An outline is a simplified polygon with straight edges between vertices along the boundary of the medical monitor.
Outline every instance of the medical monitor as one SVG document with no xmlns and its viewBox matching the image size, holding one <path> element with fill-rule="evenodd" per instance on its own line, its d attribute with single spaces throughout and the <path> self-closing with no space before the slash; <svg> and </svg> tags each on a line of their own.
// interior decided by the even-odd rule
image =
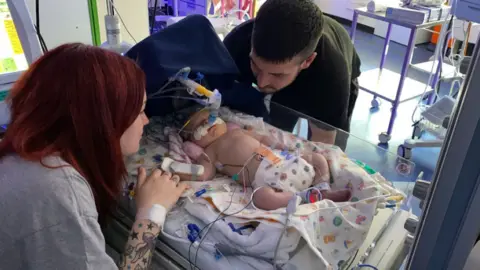
<svg viewBox="0 0 480 270">
<path fill-rule="evenodd" d="M 25 0 L 0 0 L 0 125 L 4 124 L 9 121 L 8 109 L 5 103 L 3 102 L 13 82 L 17 80 L 23 71 L 25 71 L 32 62 L 42 55 L 42 51 L 40 45 L 33 22 L 27 7 Z"/>
<path fill-rule="evenodd" d="M 28 65 L 41 55 L 42 51 L 40 45 L 31 17 L 26 5 L 25 0 L 0 0 L 0 84 L 12 83 L 17 80 L 20 74 L 28 68 Z"/>
</svg>

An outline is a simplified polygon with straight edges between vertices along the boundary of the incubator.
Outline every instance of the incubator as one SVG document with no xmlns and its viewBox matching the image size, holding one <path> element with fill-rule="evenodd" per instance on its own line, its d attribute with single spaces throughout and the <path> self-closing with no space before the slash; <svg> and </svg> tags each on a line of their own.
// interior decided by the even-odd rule
<svg viewBox="0 0 480 270">
<path fill-rule="evenodd" d="M 398 269 L 407 255 L 413 236 L 404 226 L 407 220 L 417 220 L 410 208 L 418 208 L 418 201 L 411 196 L 417 172 L 413 163 L 345 132 L 337 130 L 338 141 L 348 142 L 343 159 L 354 169 L 346 173 L 354 179 L 357 172 L 366 177 L 361 180 L 352 180 L 342 183 L 346 187 L 366 185 L 366 191 L 371 179 L 389 192 L 357 198 L 345 204 L 318 204 L 321 213 L 323 207 L 334 213 L 341 213 L 342 218 L 325 213 L 317 215 L 311 214 L 307 207 L 298 207 L 284 236 L 281 222 L 268 223 L 258 218 L 258 213 L 248 207 L 248 197 L 252 190 L 241 190 L 234 196 L 234 180 L 226 178 L 192 184 L 193 193 L 182 199 L 169 214 L 159 239 L 153 261 L 154 269 L 254 269 L 271 269 L 275 263 L 278 269 L 351 269 L 359 265 L 370 265 L 380 269 Z M 128 168 L 133 174 L 138 166 L 153 167 L 161 166 L 163 160 L 172 158 L 177 160 L 182 157 L 172 146 L 173 137 L 197 106 L 193 105 L 166 117 L 154 117 L 146 130 L 139 153 L 129 161 Z M 124 195 L 116 212 L 114 221 L 109 229 L 105 231 L 107 243 L 113 253 L 121 253 L 135 214 L 134 200 Z M 328 125 L 273 102 L 268 107 L 287 116 L 300 118 L 292 133 L 279 131 L 284 138 L 297 140 L 307 147 L 308 125 L 331 129 Z M 271 132 L 276 129 L 261 119 L 238 112 L 234 113 L 222 106 L 218 115 L 228 121 L 251 124 L 260 132 Z M 232 201 L 235 196 L 239 198 L 231 206 L 218 204 L 216 210 L 210 206 L 198 203 L 199 198 L 211 198 L 213 202 L 220 201 L 224 193 L 233 195 L 226 200 Z M 266 218 L 282 220 L 283 210 L 261 214 Z M 245 205 L 248 211 L 241 216 L 233 215 Z M 332 220 L 334 225 L 322 227 L 322 220 Z M 364 200 L 373 202 L 373 209 L 361 204 Z M 276 264 L 272 259 L 278 256 L 281 263 Z M 361 211 L 354 215 L 349 216 L 348 211 Z M 132 175 L 128 181 L 133 183 L 136 177 Z M 340 232 L 337 228 L 346 227 L 345 232 Z M 307 229 L 302 233 L 303 221 Z M 221 218 L 217 218 L 218 212 L 222 211 Z M 313 226 L 313 231 L 307 226 Z"/>
<path fill-rule="evenodd" d="M 330 229 L 352 223 L 350 232 L 324 235 L 316 239 L 306 232 L 300 232 L 300 221 L 310 222 L 310 215 L 299 213 L 284 234 L 285 209 L 272 213 L 259 213 L 252 211 L 240 217 L 229 206 L 216 208 L 215 200 L 225 194 L 233 194 L 236 187 L 232 178 L 217 179 L 211 183 L 200 182 L 193 186 L 193 195 L 186 196 L 168 215 L 153 256 L 153 269 L 272 269 L 275 264 L 283 269 L 354 269 L 366 267 L 373 269 L 401 269 L 402 265 L 407 269 L 462 269 L 478 235 L 480 198 L 478 191 L 480 170 L 477 163 L 480 158 L 479 127 L 480 113 L 478 109 L 480 69 L 477 63 L 480 54 L 478 46 L 458 102 L 453 111 L 448 129 L 444 133 L 445 141 L 432 182 L 422 181 L 422 173 L 413 163 L 374 145 L 337 129 L 338 141 L 346 141 L 345 155 L 342 160 L 358 173 L 363 172 L 367 180 L 380 185 L 389 193 L 386 201 L 374 196 L 364 198 L 373 202 L 374 208 L 358 210 L 371 213 L 371 215 L 360 215 L 353 220 L 344 216 L 354 211 L 351 207 L 364 199 L 359 199 L 342 206 L 317 207 L 315 211 L 332 210 L 341 211 L 345 218 L 325 215 L 325 219 L 330 217 Z M 152 118 L 146 130 L 139 153 L 127 163 L 129 172 L 134 172 L 138 166 L 154 168 L 161 165 L 166 158 L 186 159 L 175 144 L 180 143 L 177 134 L 193 111 L 189 106 L 183 109 L 175 109 L 173 114 Z M 111 225 L 105 232 L 107 249 L 114 258 L 122 251 L 135 215 L 135 207 L 130 195 L 136 178 L 132 173 L 126 183 L 126 189 Z M 274 103 L 269 103 L 269 110 L 279 112 L 287 118 L 297 118 L 302 119 L 293 132 L 298 140 L 307 145 L 307 124 L 330 129 L 326 124 Z M 260 119 L 242 113 L 225 116 L 219 107 L 219 116 L 237 123 L 254 124 L 256 130 L 271 130 L 269 124 Z M 248 206 L 248 195 L 251 190 L 245 189 L 237 194 L 234 209 L 244 210 L 244 205 Z M 319 224 L 325 220 L 317 216 L 316 225 L 309 228 L 322 228 Z M 335 248 L 322 248 L 335 243 Z M 354 241 L 344 238 L 358 236 Z M 174 94 L 162 98 L 177 98 Z M 292 138 L 290 133 L 282 133 L 286 137 Z M 320 229 L 316 236 L 325 231 Z"/>
<path fill-rule="evenodd" d="M 354 269 L 361 265 L 375 269 L 398 269 L 402 265 L 407 269 L 448 269 L 461 270 L 470 254 L 470 260 L 464 269 L 478 269 L 479 245 L 472 251 L 480 226 L 479 166 L 480 154 L 480 138 L 478 101 L 480 97 L 478 88 L 480 84 L 479 47 L 477 46 L 459 96 L 457 104 L 454 108 L 447 129 L 436 120 L 434 128 L 440 131 L 444 142 L 435 173 L 431 182 L 421 180 L 422 174 L 415 164 L 370 143 L 338 130 L 337 137 L 347 142 L 345 153 L 348 160 L 371 178 L 382 177 L 384 185 L 397 194 L 388 200 L 376 203 L 371 219 L 362 234 L 361 241 L 354 243 L 347 241 L 342 242 L 345 249 L 331 250 L 339 263 L 325 267 L 320 255 L 327 254 L 327 249 L 315 253 L 306 240 L 291 229 L 281 236 L 282 226 L 268 226 L 262 231 L 257 221 L 245 224 L 245 220 L 226 216 L 212 223 L 216 227 L 210 232 L 200 232 L 208 224 L 196 208 L 198 199 L 210 196 L 218 190 L 228 193 L 233 192 L 232 179 L 224 179 L 213 185 L 196 188 L 193 196 L 183 198 L 169 214 L 154 251 L 152 269 L 272 269 L 275 247 L 278 239 L 294 245 L 279 250 L 282 269 Z M 173 66 L 169 63 L 161 66 L 162 53 L 168 56 L 174 53 L 167 48 L 173 48 L 177 59 L 198 59 L 201 55 L 209 58 L 194 64 L 199 70 L 204 62 L 222 63 L 224 48 L 210 41 L 217 40 L 215 32 L 202 31 L 200 17 L 189 20 L 195 27 L 187 27 L 182 30 L 186 38 L 204 41 L 189 51 L 178 52 L 177 47 L 169 43 L 160 50 L 137 59 L 138 50 L 132 49 L 132 58 L 155 72 L 146 75 L 154 79 L 188 64 L 183 62 Z M 137 156 L 129 162 L 129 172 L 134 171 L 135 166 L 156 167 L 163 163 L 167 156 L 175 157 L 174 148 L 169 144 L 176 139 L 176 133 L 191 112 L 187 109 L 151 120 Z M 136 176 L 130 175 L 125 184 L 126 188 L 110 226 L 104 230 L 108 253 L 118 260 L 118 254 L 122 253 L 135 215 L 133 187 Z M 9 38 L 18 47 L 19 39 L 26 61 L 30 63 L 42 54 L 40 44 L 25 1 L 2 0 L 0 4 L 4 9 L 7 2 L 19 38 Z M 307 124 L 323 127 L 329 126 L 278 104 L 270 103 L 270 110 L 280 111 L 283 115 L 302 119 L 293 132 L 301 139 L 307 139 Z M 466 1 L 453 1 L 453 14 L 460 19 L 479 20 L 478 0 Z M 7 72 L 0 77 L 0 83 L 4 84 L 0 90 L 0 135 L 8 120 L 8 111 L 1 101 L 8 89 L 8 84 L 16 80 L 21 72 Z M 217 105 L 213 105 L 227 121 L 253 125 L 257 131 L 267 125 L 260 119 L 243 114 L 237 114 L 224 117 Z M 253 234 L 264 235 L 256 238 L 260 244 L 265 242 L 273 245 L 263 250 L 253 244 L 250 249 L 239 250 L 234 248 L 239 242 L 231 239 L 241 239 Z M 234 66 L 221 66 L 217 64 L 212 66 L 212 75 L 222 77 L 237 75 Z M 339 234 L 322 237 L 317 244 L 333 243 L 348 234 Z M 178 36 L 178 28 L 172 27 L 163 33 L 166 42 L 172 40 L 172 36 Z M 367 220 L 360 216 L 352 222 L 357 225 Z M 4 63 L 4 71 L 17 71 Z M 219 104 L 216 96 L 209 104 Z M 210 48 L 215 48 L 214 53 L 204 53 Z M 163 84 L 167 78 L 159 78 L 158 82 Z M 148 85 L 158 90 L 159 85 Z M 199 236 L 207 240 L 198 242 Z M 340 220 L 334 218 L 335 224 L 339 224 Z M 172 132 L 165 133 L 168 126 Z M 154 103 L 157 108 L 164 107 Z M 350 220 L 342 220 L 343 224 Z"/>
</svg>

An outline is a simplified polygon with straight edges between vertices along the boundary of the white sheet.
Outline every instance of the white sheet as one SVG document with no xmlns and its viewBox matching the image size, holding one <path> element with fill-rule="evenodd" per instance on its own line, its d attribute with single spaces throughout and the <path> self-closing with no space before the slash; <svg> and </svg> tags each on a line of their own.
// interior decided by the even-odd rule
<svg viewBox="0 0 480 270">
<path fill-rule="evenodd" d="M 285 145 L 295 145 L 301 151 L 312 151 L 321 153 L 327 157 L 333 178 L 332 188 L 351 188 L 353 192 L 352 202 L 336 203 L 325 200 L 312 204 L 301 205 L 291 219 L 290 229 L 281 242 L 277 261 L 286 262 L 289 258 L 288 253 L 294 251 L 300 240 L 300 235 L 307 243 L 310 248 L 317 256 L 318 261 L 314 262 L 322 270 L 322 264 L 326 270 L 328 264 L 335 269 L 355 252 L 362 244 L 368 231 L 375 212 L 379 196 L 386 193 L 397 193 L 380 175 L 372 177 L 352 161 L 336 147 L 301 140 L 289 133 L 283 132 L 266 124 L 262 132 L 266 132 L 274 136 Z M 245 253 L 267 259 L 272 259 L 276 244 L 286 220 L 285 210 L 265 211 L 248 208 L 239 213 L 222 221 L 215 222 L 205 241 L 210 240 L 214 243 L 222 243 Z M 210 183 L 214 188 L 194 202 L 187 202 L 182 211 L 186 211 L 181 218 L 172 218 L 172 226 L 169 218 L 164 228 L 167 232 L 185 239 L 185 234 L 180 234 L 190 219 L 194 219 L 200 227 L 216 219 L 219 213 L 216 209 L 225 210 L 225 214 L 231 214 L 243 208 L 249 201 L 251 195 L 238 192 L 235 196 L 222 188 L 223 183 L 234 184 L 230 179 L 224 178 L 222 182 L 218 179 Z M 153 168 L 161 164 L 161 156 L 168 156 L 168 151 L 165 147 L 168 137 L 162 134 L 152 140 L 142 140 L 142 145 L 138 155 L 132 158 L 128 164 L 128 169 L 133 175 L 139 166 Z M 247 236 L 242 236 L 230 229 L 227 222 L 247 222 L 253 220 L 261 222 L 255 232 Z M 237 260 L 242 261 L 256 269 L 263 269 L 269 264 L 265 261 L 243 256 L 234 256 Z M 202 245 L 204 256 L 211 255 L 214 264 L 218 263 L 213 256 L 214 248 L 207 245 Z M 201 186 L 207 183 L 195 182 L 192 190 L 199 190 Z M 152 128 L 163 133 L 162 128 Z M 234 203 L 230 205 L 230 198 L 234 198 Z M 223 110 L 221 114 L 225 115 L 228 111 Z M 212 269 L 210 264 L 206 269 Z M 177 223 L 183 219 L 183 223 Z M 171 227 L 171 231 L 166 230 Z"/>
</svg>

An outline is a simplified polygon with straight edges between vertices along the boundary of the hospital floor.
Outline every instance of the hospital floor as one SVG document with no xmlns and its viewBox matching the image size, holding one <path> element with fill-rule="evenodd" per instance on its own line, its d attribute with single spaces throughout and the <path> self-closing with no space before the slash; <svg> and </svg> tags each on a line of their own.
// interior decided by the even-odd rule
<svg viewBox="0 0 480 270">
<path fill-rule="evenodd" d="M 375 111 L 371 110 L 371 105 L 372 95 L 361 90 L 353 114 L 351 124 L 351 133 L 355 136 L 374 144 L 378 144 L 378 133 L 386 131 L 389 121 L 391 113 L 391 103 L 384 101 L 382 102 L 379 109 Z M 414 170 L 409 176 L 390 177 L 390 181 L 399 186 L 407 184 L 404 182 L 414 182 L 420 171 L 424 173 L 423 179 L 427 180 L 431 180 L 441 148 L 414 148 L 411 160 L 415 165 Z M 357 30 L 355 45 L 362 61 L 361 70 L 365 71 L 378 68 L 379 63 L 384 42 L 383 38 L 376 36 L 372 34 Z M 384 148 L 393 153 L 397 153 L 397 147 L 404 142 L 404 140 L 410 138 L 413 130 L 411 117 L 414 109 L 418 103 L 417 99 L 399 105 L 390 143 Z M 400 74 L 401 67 L 407 47 L 394 42 L 390 42 L 389 53 L 386 61 L 385 68 Z M 433 55 L 433 51 L 429 50 L 428 45 L 420 45 L 415 48 L 412 64 L 426 61 Z M 409 77 L 422 82 L 426 82 L 429 76 L 415 70 L 409 69 Z M 365 144 L 354 139 L 353 143 L 348 143 L 348 149 L 354 148 L 355 151 L 361 151 Z M 444 83 L 440 85 L 439 95 L 449 92 L 450 84 Z M 415 214 L 420 214 L 420 210 L 416 202 L 412 207 Z M 433 139 L 434 137 L 428 134 L 424 134 L 423 138 L 428 138 Z M 383 156 L 379 154 L 378 159 L 379 165 L 383 160 Z M 370 157 L 370 166 L 375 167 Z"/>
<path fill-rule="evenodd" d="M 391 112 L 391 103 L 382 100 L 379 110 L 373 111 L 370 104 L 373 96 L 361 90 L 356 104 L 352 118 L 351 127 L 351 133 L 355 136 L 378 145 L 378 134 L 387 130 Z M 361 70 L 365 71 L 378 68 L 379 63 L 384 42 L 384 39 L 375 35 L 357 30 L 355 46 L 360 56 L 362 63 Z M 397 113 L 391 139 L 387 147 L 389 151 L 396 153 L 398 145 L 402 144 L 404 140 L 410 138 L 413 130 L 411 117 L 414 109 L 418 102 L 418 99 L 400 104 Z M 440 148 L 414 148 L 411 161 L 415 164 L 415 173 L 412 174 L 411 181 L 414 181 L 416 176 L 420 171 L 424 171 L 424 178 L 430 179 L 434 170 L 439 153 Z M 407 47 L 391 41 L 385 68 L 397 73 L 400 73 L 401 66 Z M 426 61 L 434 54 L 427 49 L 428 45 L 420 45 L 415 48 L 412 64 Z M 409 69 L 409 76 L 419 81 L 426 82 L 428 79 L 428 75 Z M 440 93 L 448 91 L 450 85 L 442 84 Z M 359 144 L 347 147 L 363 147 Z"/>
</svg>

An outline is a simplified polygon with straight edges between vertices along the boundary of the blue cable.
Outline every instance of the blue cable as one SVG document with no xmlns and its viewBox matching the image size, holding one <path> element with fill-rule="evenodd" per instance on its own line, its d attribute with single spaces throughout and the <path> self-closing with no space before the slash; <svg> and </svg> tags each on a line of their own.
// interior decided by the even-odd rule
<svg viewBox="0 0 480 270">
<path fill-rule="evenodd" d="M 375 267 L 375 266 L 367 264 L 360 264 L 355 267 L 351 269 L 353 270 L 362 268 L 366 267 L 364 268 L 370 268 L 376 270 L 377 270 L 379 269 Z"/>
</svg>

